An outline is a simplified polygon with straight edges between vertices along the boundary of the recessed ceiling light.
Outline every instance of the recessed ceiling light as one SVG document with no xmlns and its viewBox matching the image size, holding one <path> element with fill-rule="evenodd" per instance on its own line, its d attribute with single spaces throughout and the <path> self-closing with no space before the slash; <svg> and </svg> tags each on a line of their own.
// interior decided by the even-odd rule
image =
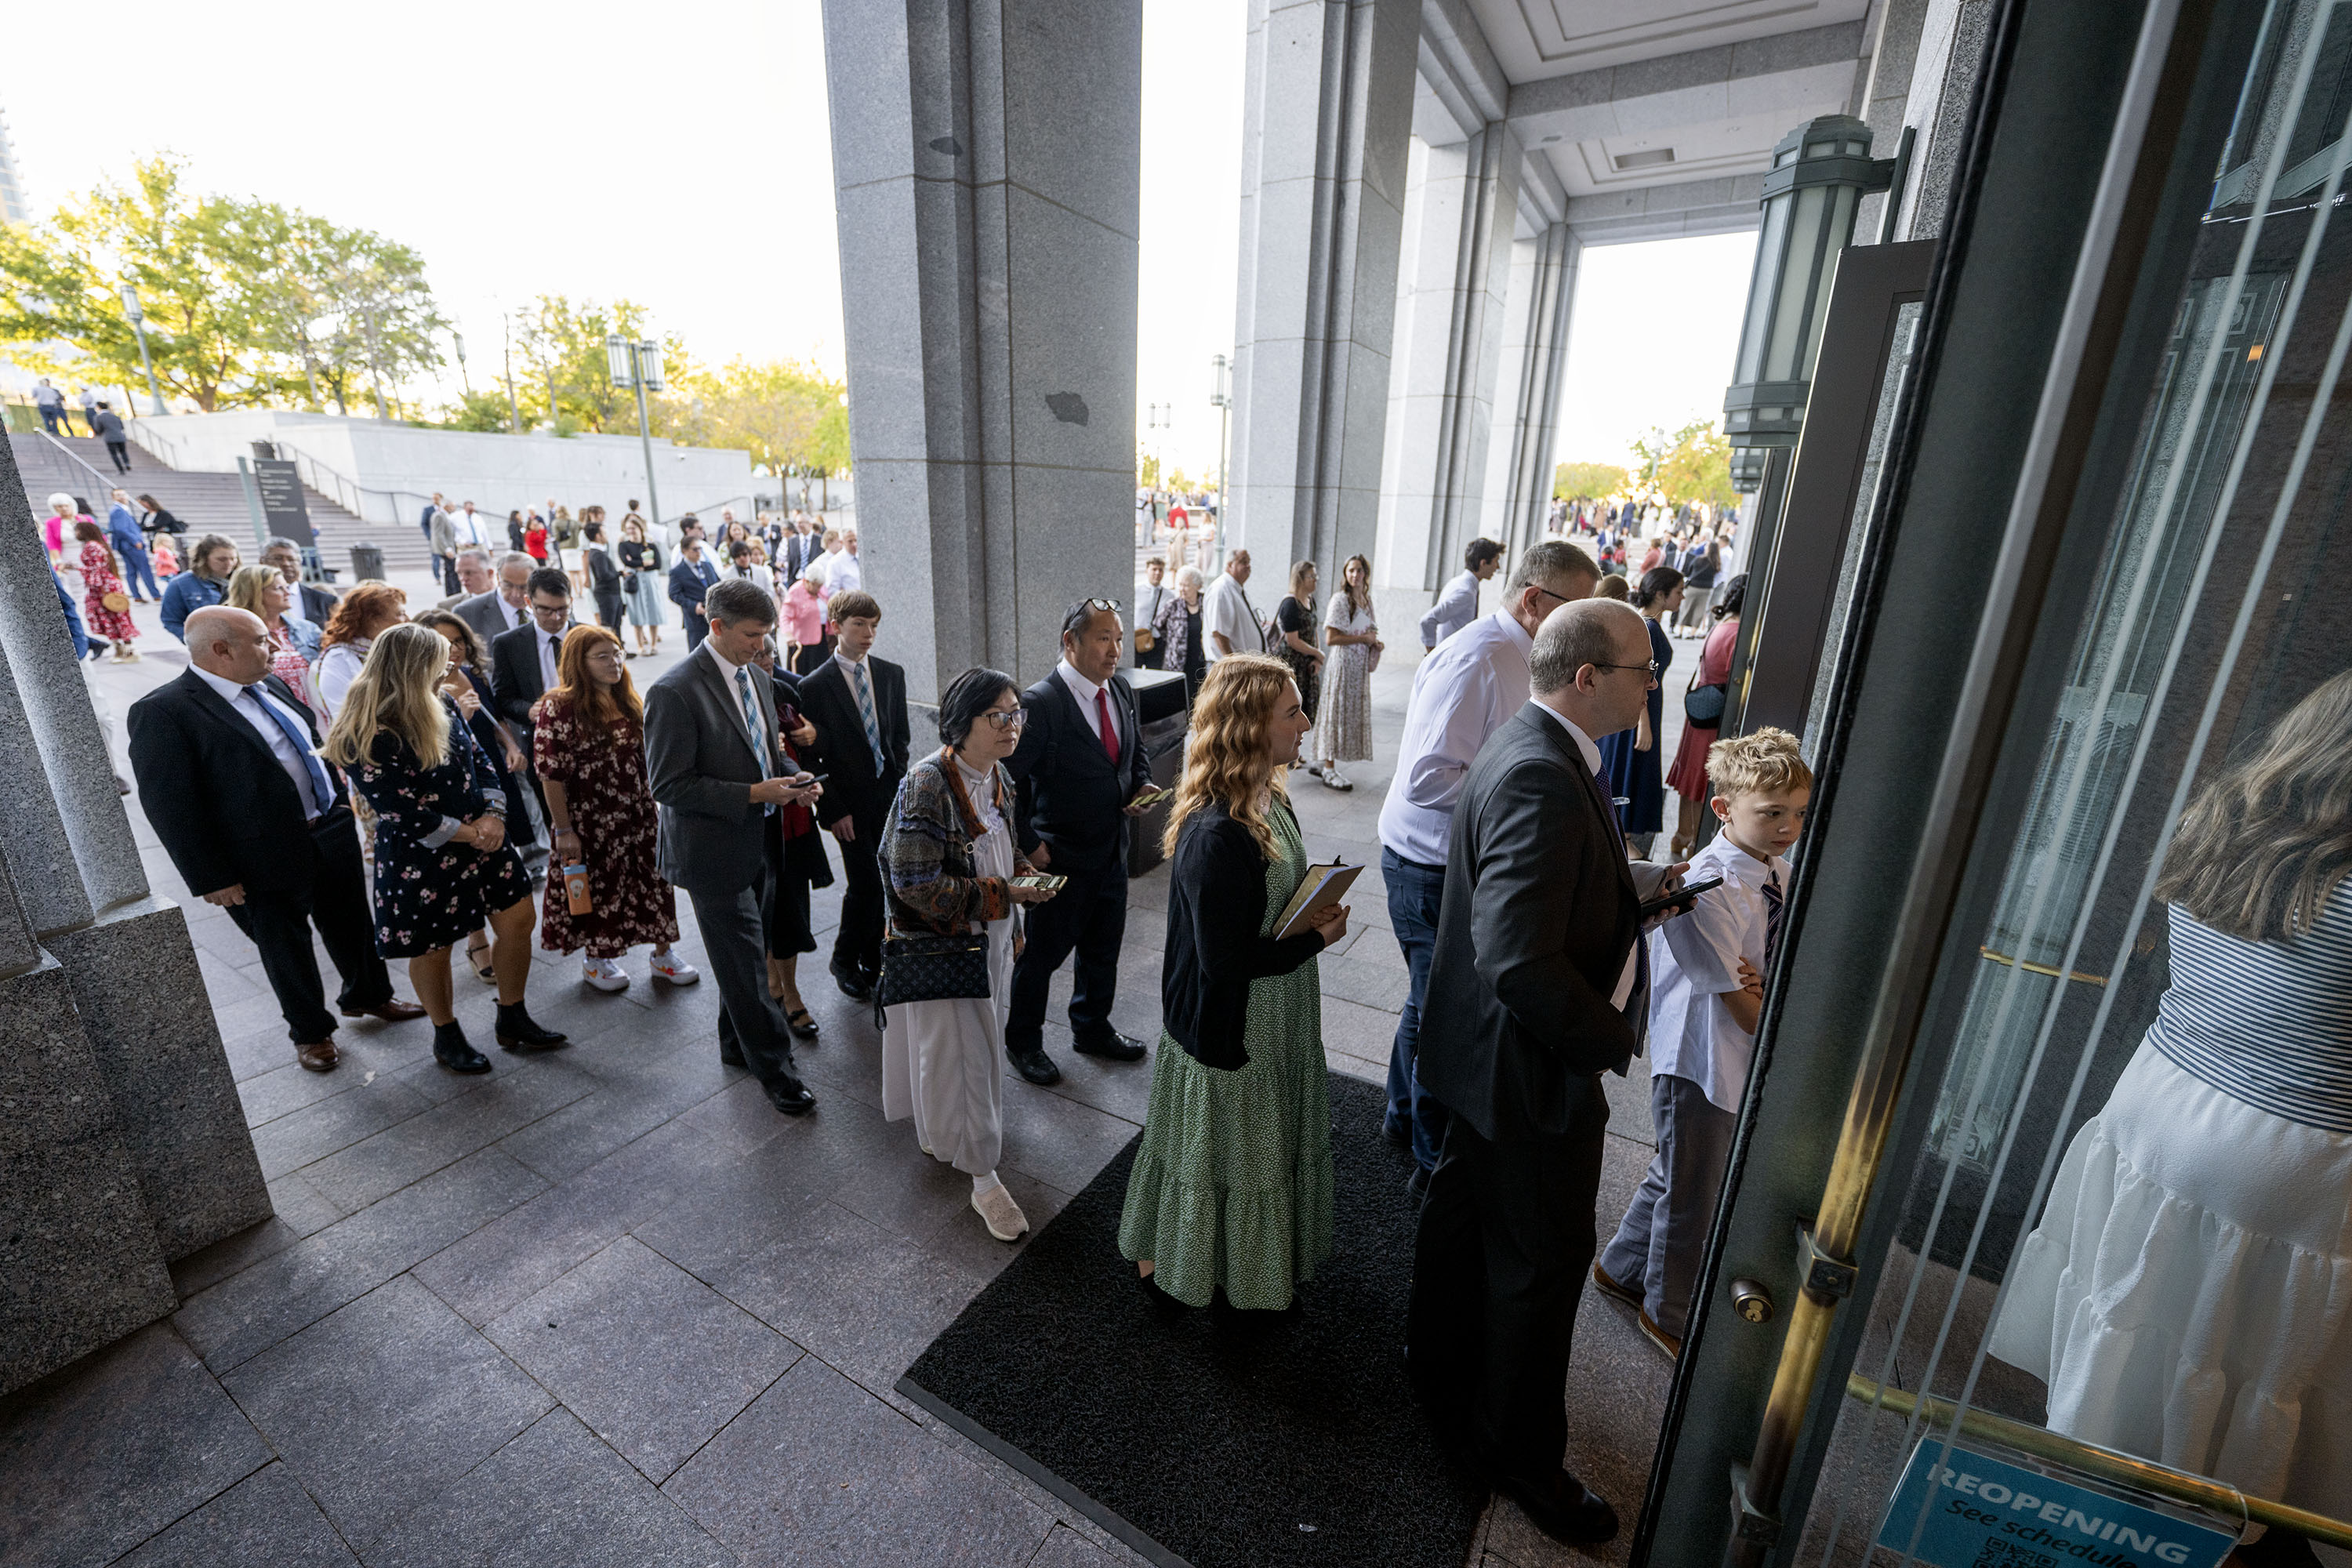
<svg viewBox="0 0 2352 1568">
<path fill-rule="evenodd" d="M 1675 153 L 1670 147 L 1631 152 L 1612 156 L 1613 164 L 1619 172 L 1628 172 L 1672 164 L 1675 161 Z"/>
</svg>

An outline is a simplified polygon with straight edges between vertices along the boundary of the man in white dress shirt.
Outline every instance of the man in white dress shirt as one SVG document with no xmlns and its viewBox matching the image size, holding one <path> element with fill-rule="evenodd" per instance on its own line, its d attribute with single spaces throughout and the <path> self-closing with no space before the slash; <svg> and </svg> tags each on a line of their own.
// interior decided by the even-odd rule
<svg viewBox="0 0 2352 1568">
<path fill-rule="evenodd" d="M 1428 650 L 1476 618 L 1480 586 L 1496 574 L 1505 550 L 1500 543 L 1483 538 L 1473 540 L 1465 549 L 1465 572 L 1449 583 L 1428 612 L 1422 617 L 1420 626 L 1423 646 Z"/>
<path fill-rule="evenodd" d="M 1393 931 L 1409 966 L 1409 994 L 1391 1047 L 1385 1131 L 1393 1141 L 1411 1145 L 1417 1163 L 1416 1188 L 1424 1187 L 1443 1134 L 1438 1110 L 1415 1088 L 1413 1073 L 1422 1002 L 1436 940 L 1454 805 L 1464 778 L 1485 742 L 1525 704 L 1529 695 L 1528 653 L 1536 632 L 1558 605 L 1589 597 L 1601 574 L 1591 557 L 1566 541 L 1550 540 L 1529 548 L 1506 585 L 1503 606 L 1440 643 L 1415 672 L 1395 772 L 1379 819 L 1382 871 Z"/>
<path fill-rule="evenodd" d="M 1202 627 L 1206 639 L 1205 657 L 1210 663 L 1235 652 L 1264 652 L 1265 625 L 1247 595 L 1245 586 L 1252 571 L 1250 552 L 1245 549 L 1234 551 L 1228 558 L 1225 571 L 1211 586 L 1205 597 Z"/>
<path fill-rule="evenodd" d="M 1133 627 L 1138 648 L 1135 658 L 1137 668 L 1162 668 L 1162 649 L 1157 645 L 1156 634 L 1149 638 L 1153 645 L 1148 648 L 1142 647 L 1166 601 L 1176 590 L 1164 582 L 1166 564 L 1162 558 L 1155 556 L 1146 562 L 1146 577 L 1136 584 Z"/>
<path fill-rule="evenodd" d="M 828 595 L 862 589 L 862 563 L 859 557 L 857 534 L 853 531 L 846 531 L 843 533 L 841 552 L 833 557 L 827 582 Z"/>
</svg>

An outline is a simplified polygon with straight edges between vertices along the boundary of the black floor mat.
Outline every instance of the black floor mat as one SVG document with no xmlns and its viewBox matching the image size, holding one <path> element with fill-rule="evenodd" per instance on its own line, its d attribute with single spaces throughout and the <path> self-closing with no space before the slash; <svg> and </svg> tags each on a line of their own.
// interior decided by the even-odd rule
<svg viewBox="0 0 2352 1568">
<path fill-rule="evenodd" d="M 1385 1098 L 1376 1087 L 1334 1074 L 1330 1079 L 1337 1203 L 1335 1251 L 1286 1314 L 1234 1314 L 1156 1305 L 1118 1251 L 1116 1237 L 1135 1145 L 1131 1142 L 931 1344 L 898 1384 L 899 1391 L 977 1439 L 1156 1562 L 1203 1568 L 1265 1568 L 1265 1564 L 1391 1564 L 1459 1568 L 1486 1496 L 1444 1462 L 1408 1389 L 1401 1349 L 1416 1219 L 1404 1188 L 1412 1160 L 1380 1134 Z"/>
</svg>

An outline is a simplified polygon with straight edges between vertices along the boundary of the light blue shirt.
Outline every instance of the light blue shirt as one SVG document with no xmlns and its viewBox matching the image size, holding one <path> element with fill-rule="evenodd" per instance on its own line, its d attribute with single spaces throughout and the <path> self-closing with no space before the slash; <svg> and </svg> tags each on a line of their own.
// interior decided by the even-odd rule
<svg viewBox="0 0 2352 1568">
<path fill-rule="evenodd" d="M 1423 647 L 1431 649 L 1477 617 L 1480 581 L 1475 572 L 1466 570 L 1448 584 L 1419 625 Z"/>
</svg>

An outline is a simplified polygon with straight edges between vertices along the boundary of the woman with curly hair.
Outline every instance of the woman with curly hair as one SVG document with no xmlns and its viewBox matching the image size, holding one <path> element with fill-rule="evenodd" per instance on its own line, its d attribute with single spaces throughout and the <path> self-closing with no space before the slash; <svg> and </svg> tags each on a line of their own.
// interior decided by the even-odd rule
<svg viewBox="0 0 2352 1568">
<path fill-rule="evenodd" d="M 1118 1244 L 1148 1285 L 1189 1306 L 1208 1306 L 1220 1288 L 1235 1309 L 1283 1310 L 1332 1248 L 1335 1196 L 1316 955 L 1345 936 L 1349 909 L 1333 905 L 1312 928 L 1280 941 L 1273 933 L 1308 863 L 1283 779 L 1310 726 L 1288 666 L 1272 656 L 1233 654 L 1210 668 L 1193 710 L 1190 745 L 1163 841 L 1172 865 L 1162 986 L 1164 1026 L 1145 1123 L 1127 1191 Z"/>
<path fill-rule="evenodd" d="M 363 582 L 355 585 L 339 600 L 325 626 L 306 695 L 313 710 L 331 724 L 339 712 L 347 691 L 362 669 L 376 637 L 406 618 L 404 591 L 382 582 Z"/>
</svg>

